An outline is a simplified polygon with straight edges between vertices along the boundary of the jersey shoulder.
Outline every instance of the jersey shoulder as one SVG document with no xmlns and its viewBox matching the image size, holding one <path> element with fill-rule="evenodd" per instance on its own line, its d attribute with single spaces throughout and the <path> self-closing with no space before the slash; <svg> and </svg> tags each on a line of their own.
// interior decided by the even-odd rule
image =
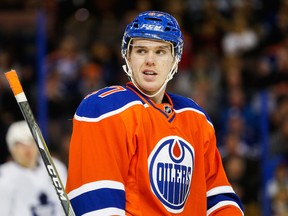
<svg viewBox="0 0 288 216">
<path fill-rule="evenodd" d="M 92 93 L 84 98 L 78 107 L 76 111 L 76 115 L 80 117 L 96 118 L 105 114 L 108 113 L 123 109 L 123 110 L 131 106 L 138 104 L 142 104 L 144 103 L 139 96 L 126 87 L 118 85 L 114 85 L 116 86 L 111 86 L 103 88 L 97 91 Z"/>
<path fill-rule="evenodd" d="M 0 180 L 1 184 L 5 182 L 9 183 L 6 185 L 10 185 L 11 184 L 11 180 L 21 179 L 21 167 L 13 161 L 9 161 L 7 162 L 6 162 L 0 166 Z"/>
<path fill-rule="evenodd" d="M 194 111 L 205 116 L 207 120 L 211 123 L 211 120 L 209 116 L 204 109 L 200 106 L 192 99 L 187 97 L 172 93 L 168 93 L 168 94 L 171 99 L 173 103 L 174 108 L 176 112 L 179 111 L 179 112 L 183 110 L 189 110 Z"/>
</svg>

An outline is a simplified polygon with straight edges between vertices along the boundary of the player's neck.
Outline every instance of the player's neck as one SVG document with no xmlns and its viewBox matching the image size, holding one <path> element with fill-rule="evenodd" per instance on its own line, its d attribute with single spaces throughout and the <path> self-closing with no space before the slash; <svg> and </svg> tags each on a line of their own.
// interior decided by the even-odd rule
<svg viewBox="0 0 288 216">
<path fill-rule="evenodd" d="M 153 97 L 150 97 L 150 98 L 153 102 L 157 104 L 161 104 L 163 101 L 164 95 L 164 91 L 163 93 L 159 93 L 159 94 Z"/>
</svg>

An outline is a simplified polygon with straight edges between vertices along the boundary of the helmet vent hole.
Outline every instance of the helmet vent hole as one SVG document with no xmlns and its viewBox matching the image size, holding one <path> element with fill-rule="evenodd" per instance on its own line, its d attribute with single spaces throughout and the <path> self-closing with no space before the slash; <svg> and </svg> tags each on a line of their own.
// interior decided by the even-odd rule
<svg viewBox="0 0 288 216">
<path fill-rule="evenodd" d="M 158 21 L 159 22 L 163 20 L 160 19 L 151 17 L 147 17 L 146 19 L 145 17 L 145 20 Z"/>
</svg>

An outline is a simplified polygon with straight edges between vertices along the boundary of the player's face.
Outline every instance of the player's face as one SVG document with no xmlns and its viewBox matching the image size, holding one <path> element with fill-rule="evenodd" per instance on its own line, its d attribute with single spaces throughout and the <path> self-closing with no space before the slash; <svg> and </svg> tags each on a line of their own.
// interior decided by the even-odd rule
<svg viewBox="0 0 288 216">
<path fill-rule="evenodd" d="M 161 41 L 142 39 L 133 39 L 133 43 L 131 46 L 131 51 L 128 60 L 130 66 L 132 70 L 134 80 L 138 86 L 143 92 L 151 95 L 161 88 L 167 77 L 172 67 L 174 60 L 172 53 L 172 46 L 170 43 Z"/>
<path fill-rule="evenodd" d="M 33 168 L 36 166 L 37 162 L 38 154 L 38 150 L 36 144 L 31 139 L 31 143 L 27 144 L 24 144 L 20 142 L 16 143 L 11 150 L 12 155 L 14 160 L 19 164 L 24 167 L 29 168 Z"/>
</svg>

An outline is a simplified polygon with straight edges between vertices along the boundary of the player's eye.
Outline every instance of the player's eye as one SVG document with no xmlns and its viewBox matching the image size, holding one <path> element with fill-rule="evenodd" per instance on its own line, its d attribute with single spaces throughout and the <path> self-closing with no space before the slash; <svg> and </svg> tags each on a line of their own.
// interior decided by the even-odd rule
<svg viewBox="0 0 288 216">
<path fill-rule="evenodd" d="M 156 54 L 159 55 L 165 55 L 167 52 L 167 50 L 163 49 L 158 49 L 157 51 L 156 49 Z"/>
<path fill-rule="evenodd" d="M 144 55 L 143 54 L 147 53 L 147 50 L 143 48 L 136 48 L 136 53 L 142 55 L 140 54 Z"/>
</svg>

